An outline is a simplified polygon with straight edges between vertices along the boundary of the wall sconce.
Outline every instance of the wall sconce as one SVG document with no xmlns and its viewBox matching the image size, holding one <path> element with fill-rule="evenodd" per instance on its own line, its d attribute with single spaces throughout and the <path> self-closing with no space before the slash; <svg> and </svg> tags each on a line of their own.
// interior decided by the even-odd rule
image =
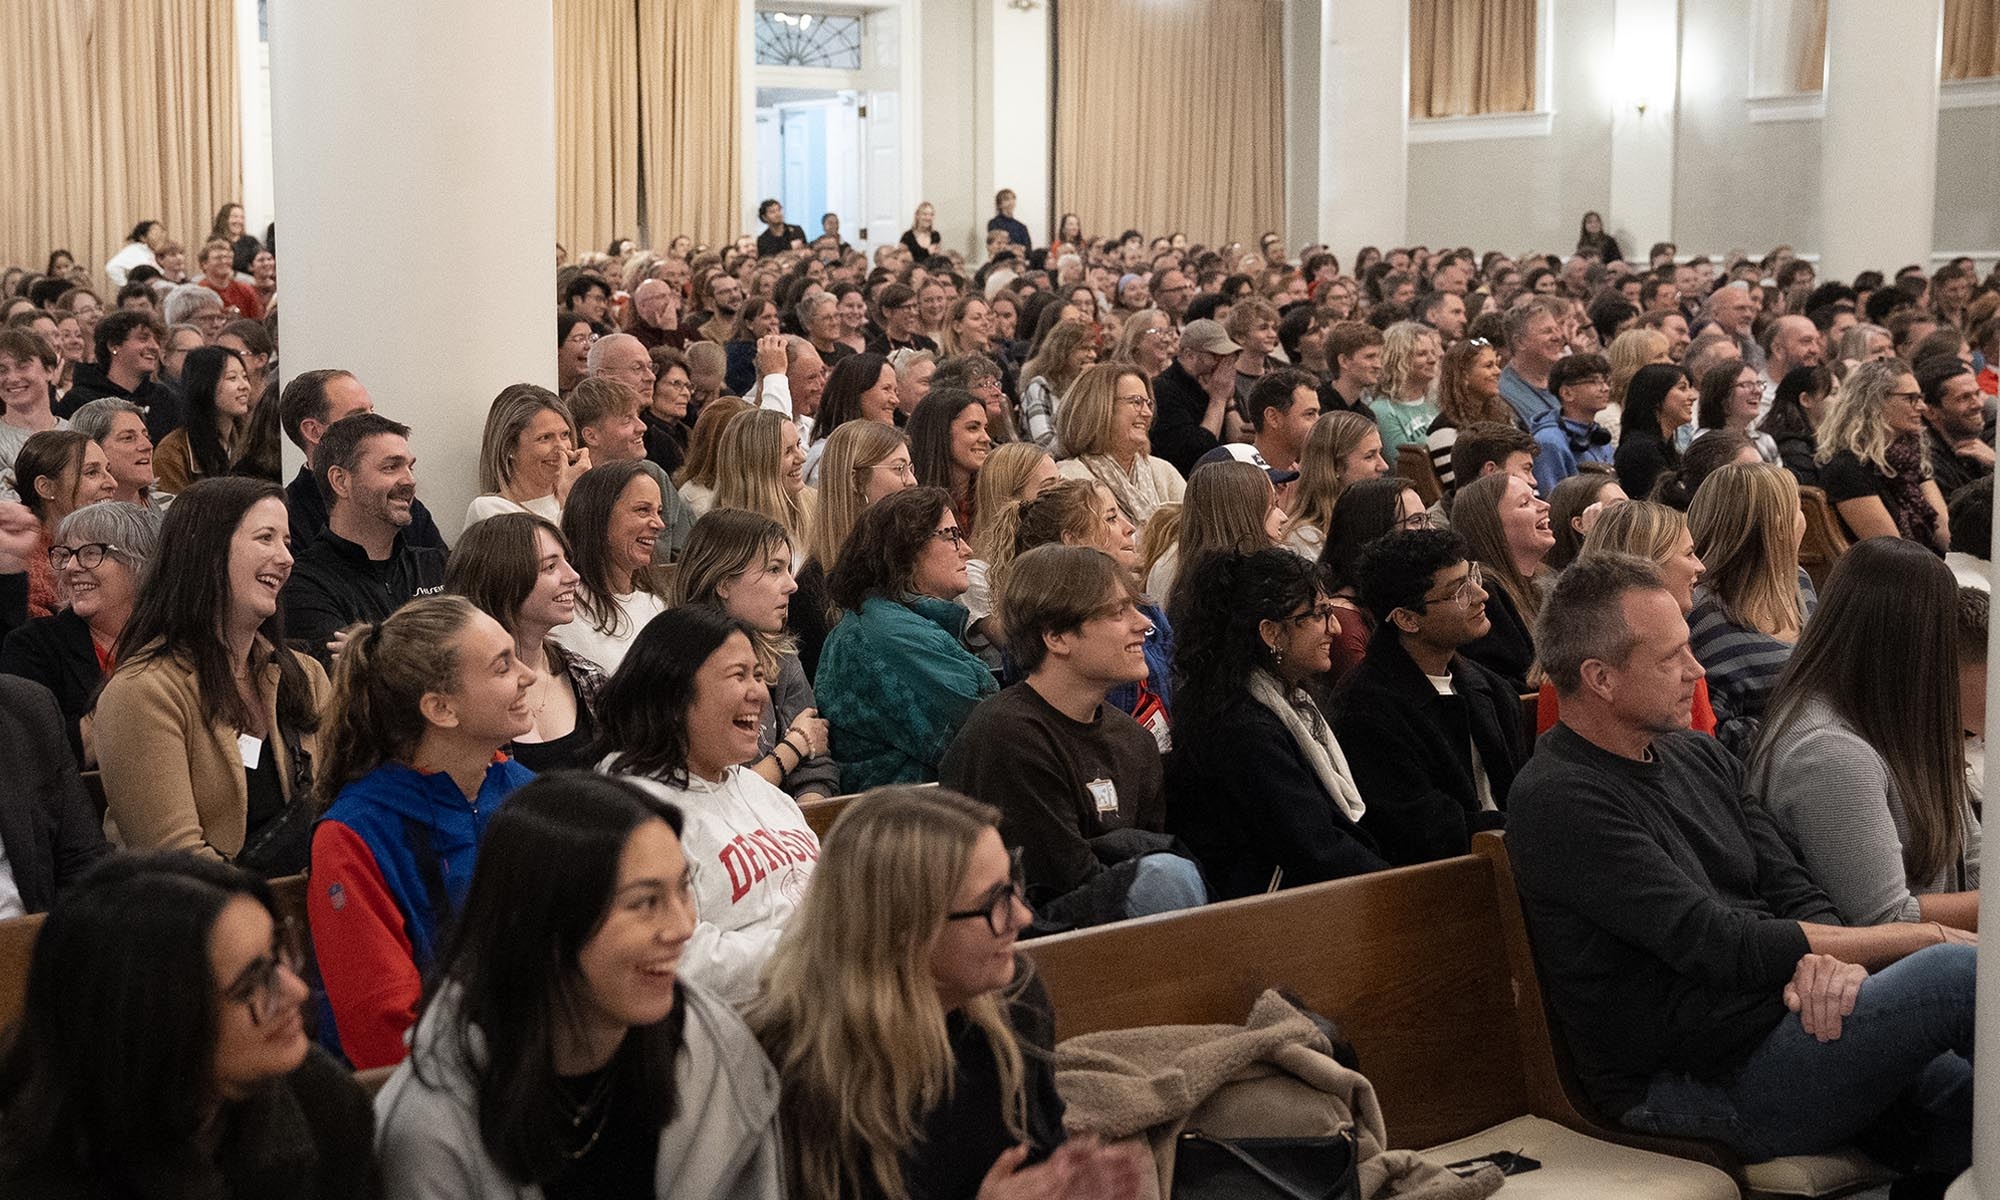
<svg viewBox="0 0 2000 1200">
<path fill-rule="evenodd" d="M 1039 0 L 1008 0 L 1008 7 L 1013 10 L 1024 13 L 1031 13 L 1040 7 Z"/>
</svg>

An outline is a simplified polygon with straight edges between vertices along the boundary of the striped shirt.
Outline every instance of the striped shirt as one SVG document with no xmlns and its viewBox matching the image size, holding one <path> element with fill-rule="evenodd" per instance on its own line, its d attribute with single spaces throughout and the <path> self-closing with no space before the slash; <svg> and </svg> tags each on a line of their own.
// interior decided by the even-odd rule
<svg viewBox="0 0 2000 1200">
<path fill-rule="evenodd" d="M 1717 737 L 1740 757 L 1747 757 L 1770 696 L 1792 652 L 1793 645 L 1733 621 L 1719 600 L 1704 588 L 1696 588 L 1694 609 L 1688 614 L 1691 648 L 1707 674 L 1711 702 L 1717 718 Z M 1817 594 L 1804 569 L 1798 571 L 1801 611 L 1809 618 L 1817 603 Z"/>
</svg>

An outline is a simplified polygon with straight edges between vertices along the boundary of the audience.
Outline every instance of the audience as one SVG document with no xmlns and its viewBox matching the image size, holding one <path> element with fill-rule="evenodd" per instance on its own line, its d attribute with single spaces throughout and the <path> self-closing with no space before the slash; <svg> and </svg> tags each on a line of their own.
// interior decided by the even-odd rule
<svg viewBox="0 0 2000 1200">
<path fill-rule="evenodd" d="M 655 346 L 651 352 L 655 377 L 646 402 L 639 412 L 643 422 L 646 457 L 671 476 L 678 471 L 686 460 L 690 435 L 689 418 L 694 389 L 686 356 L 672 346 Z"/>
<path fill-rule="evenodd" d="M 9 1116 L 0 1141 L 0 1189 L 10 1195 L 44 1197 L 175 1195 L 368 1200 L 381 1194 L 372 1152 L 373 1126 L 366 1094 L 349 1072 L 309 1042 L 301 1013 L 308 994 L 295 941 L 264 882 L 235 867 L 178 853 L 128 854 L 105 861 L 65 894 L 34 939 L 21 1017 L 0 1057 L 0 1109 Z"/>
<path fill-rule="evenodd" d="M 299 373 L 285 385 L 279 403 L 281 424 L 285 435 L 304 453 L 305 463 L 286 489 L 292 544 L 301 549 L 311 544 L 325 526 L 327 501 L 313 472 L 317 446 L 334 423 L 355 413 L 373 411 L 373 402 L 367 390 L 351 373 L 341 370 L 313 370 Z M 447 548 L 436 523 L 420 499 L 412 499 L 412 521 L 404 533 L 408 544 Z"/>
<path fill-rule="evenodd" d="M 1144 682 L 1149 671 L 1144 645 L 1152 629 L 1129 571 L 1100 550 L 1049 544 L 1029 549 L 1006 566 L 1000 604 L 1011 662 L 1025 678 L 979 703 L 958 733 L 940 766 L 939 781 L 947 788 L 983 796 L 1001 812 L 1001 838 L 1018 851 L 1028 896 L 1044 929 L 1072 928 L 1197 905 L 1207 900 L 1198 869 L 1170 851 L 1166 835 L 1160 748 L 1151 733 L 1105 699 L 1110 688 Z"/>
<path fill-rule="evenodd" d="M 827 437 L 851 420 L 868 420 L 893 427 L 898 395 L 896 374 L 882 355 L 864 352 L 846 357 L 832 369 L 824 391 L 819 415 L 812 428 L 812 444 L 807 451 L 805 481 L 816 488 L 823 483 L 819 468 L 825 452 Z"/>
<path fill-rule="evenodd" d="M 1465 657 L 1498 673 L 1517 694 L 1527 691 L 1536 653 L 1532 633 L 1539 609 L 1543 582 L 1550 574 L 1543 565 L 1555 541 L 1549 518 L 1549 505 L 1535 495 L 1534 488 L 1515 475 L 1497 472 L 1459 487 L 1452 508 L 1452 527 L 1464 537 L 1471 561 L 1481 565 L 1489 630 L 1461 648 Z"/>
<path fill-rule="evenodd" d="M 52 391 L 60 360 L 50 345 L 28 330 L 10 327 L 0 329 L 0 406 L 0 473 L 10 469 L 22 446 L 37 433 L 68 428 L 68 423 L 56 416 L 51 409 Z"/>
<path fill-rule="evenodd" d="M 502 748 L 507 755 L 534 772 L 589 766 L 597 728 L 597 704 L 606 678 L 599 665 L 569 650 L 552 636 L 554 630 L 575 620 L 580 576 L 571 564 L 572 548 L 558 527 L 530 513 L 502 513 L 467 529 L 448 561 L 444 576 L 445 592 L 465 598 L 514 637 L 516 660 L 535 670 L 527 700 L 534 726 Z"/>
<path fill-rule="evenodd" d="M 1532 430 L 1547 415 L 1560 412 L 1561 400 L 1549 387 L 1549 373 L 1568 350 L 1564 322 L 1569 312 L 1567 303 L 1551 297 L 1530 300 L 1509 310 L 1505 316 L 1505 337 L 1510 359 L 1500 375 L 1499 394 L 1512 407 L 1521 426 Z"/>
<path fill-rule="evenodd" d="M 1776 443 L 1768 432 L 1758 431 L 1755 427 L 1766 406 L 1763 401 L 1763 382 L 1755 369 L 1740 361 L 1726 361 L 1708 369 L 1700 379 L 1696 413 L 1696 428 L 1692 437 L 1697 441 L 1721 429 L 1745 435 L 1755 448 L 1761 461 L 1775 464 L 1780 462 Z"/>
<path fill-rule="evenodd" d="M 1429 428 L 1440 412 L 1434 397 L 1437 372 L 1442 353 L 1438 331 L 1416 322 L 1398 322 L 1385 331 L 1382 374 L 1378 389 L 1371 395 L 1370 406 L 1381 432 L 1385 457 L 1394 457 L 1403 444 L 1428 446 Z"/>
<path fill-rule="evenodd" d="M 1676 604 L 1649 563 L 1608 554 L 1581 558 L 1557 583 L 1536 627 L 1542 663 L 1561 697 L 1563 716 L 1514 782 L 1508 821 L 1509 849 L 1540 977 L 1584 1094 L 1603 1116 L 1648 1134 L 1716 1138 L 1751 1160 L 1822 1150 L 1852 1140 L 1886 1116 L 1909 1120 L 1909 1135 L 1872 1145 L 1949 1179 L 1970 1162 L 1974 947 L 1938 944 L 1971 939 L 1937 923 L 1846 929 L 1761 805 L 1743 802 L 1740 767 L 1717 742 L 1685 731 L 1694 687 L 1701 674 Z"/>
<path fill-rule="evenodd" d="M 1993 574 L 1990 558 L 1992 537 L 1993 477 L 1989 475 L 1965 486 L 1952 497 L 1949 509 L 1950 519 L 1951 548 L 1944 559 L 1961 585 L 1990 593 Z"/>
<path fill-rule="evenodd" d="M 95 703 L 94 734 L 110 816 L 127 847 L 184 850 L 237 863 L 273 878 L 303 871 L 309 852 L 314 764 L 322 752 L 318 730 L 330 687 L 320 663 L 287 647 L 278 597 L 294 562 L 285 542 L 287 519 L 279 486 L 259 479 L 205 479 L 177 497 L 160 528 L 160 544 L 113 654 L 117 666 Z"/>
<path fill-rule="evenodd" d="M 782 526 L 795 548 L 794 570 L 801 566 L 816 495 L 806 484 L 804 468 L 807 456 L 801 443 L 801 426 L 784 414 L 766 408 L 730 421 L 717 444 L 718 466 L 715 475 L 715 507 L 739 509 L 763 515 Z"/>
<path fill-rule="evenodd" d="M 1954 357 L 1920 359 L 1916 376 L 1924 396 L 1925 437 L 1934 481 L 1941 495 L 1948 498 L 1968 483 L 1994 472 L 1996 454 L 1986 438 L 1987 422 L 1985 399 L 1971 366 Z"/>
<path fill-rule="evenodd" d="M 1218 552 L 1249 553 L 1281 544 L 1284 518 L 1269 471 L 1248 462 L 1214 460 L 1197 468 L 1190 477 L 1180 509 L 1173 544 L 1160 556 L 1146 576 L 1145 592 L 1153 597 L 1170 598 L 1181 562 L 1199 562 L 1205 555 Z"/>
<path fill-rule="evenodd" d="M 1749 752 L 1773 689 L 1817 604 L 1817 591 L 1796 558 L 1805 523 L 1795 484 L 1787 471 L 1758 464 L 1734 464 L 1717 471 L 1700 487 L 1688 512 L 1688 527 L 1703 567 L 1693 609 L 1687 613 L 1692 652 L 1703 668 L 1717 722 L 1717 734 L 1739 758 Z"/>
<path fill-rule="evenodd" d="M 1628 500 L 1615 475 L 1599 470 L 1573 475 L 1559 483 L 1548 496 L 1551 528 L 1555 541 L 1544 562 L 1550 571 L 1558 572 L 1574 561 L 1590 531 L 1604 514 Z"/>
<path fill-rule="evenodd" d="M 769 964 L 766 990 L 749 1013 L 749 1022 L 778 1072 L 786 1189 L 792 1196 L 1037 1196 L 1135 1200 L 1150 1167 L 1144 1156 L 1068 1135 L 1054 1077 L 1054 1016 L 1046 991 L 1013 947 L 1032 919 L 1022 880 L 998 831 L 999 811 L 946 790 L 891 788 L 861 798 L 830 831 L 816 882 Z"/>
<path fill-rule="evenodd" d="M 1325 343 L 1325 354 L 1332 373 L 1331 377 L 1320 389 L 1320 406 L 1322 413 L 1346 412 L 1372 419 L 1374 415 L 1366 397 L 1378 384 L 1381 378 L 1384 338 L 1381 331 L 1361 320 L 1339 320 L 1328 328 Z"/>
<path fill-rule="evenodd" d="M 1329 538 L 1318 560 L 1330 599 L 1338 611 L 1338 625 L 1331 651 L 1333 665 L 1326 682 L 1335 685 L 1361 662 L 1377 622 L 1359 598 L 1354 568 L 1368 547 L 1387 533 L 1431 527 L 1430 517 L 1409 482 L 1397 475 L 1363 480 L 1344 492 L 1333 516 Z"/>
<path fill-rule="evenodd" d="M 12 473 L 22 501 L 39 524 L 41 554 L 28 563 L 29 586 L 28 616 L 41 617 L 53 615 L 59 603 L 54 567 L 46 552 L 52 547 L 57 527 L 67 515 L 89 504 L 111 499 L 116 489 L 104 451 L 84 433 L 71 429 L 45 431 L 28 439 L 16 457 Z"/>
<path fill-rule="evenodd" d="M 387 1195 L 415 1197 L 450 1195 L 671 1196 L 702 1200 L 781 1200 L 778 1078 L 739 1017 L 681 970 L 698 932 L 694 847 L 684 844 L 682 812 L 619 780 L 565 772 L 527 785 L 494 819 L 459 920 L 439 959 L 437 985 L 424 1000 L 410 1055 L 376 1099 L 381 1128 L 377 1151 Z"/>
<path fill-rule="evenodd" d="M 955 601 L 968 588 L 965 563 L 971 551 L 944 489 L 920 486 L 885 497 L 864 510 L 829 576 L 829 596 L 845 614 L 826 639 L 814 683 L 822 714 L 831 726 L 833 758 L 840 764 L 842 792 L 855 792 L 886 783 L 933 781 L 947 747 L 978 701 L 998 689 L 991 672 L 962 643 L 969 613 Z"/>
<path fill-rule="evenodd" d="M 1085 321 L 1066 321 L 1055 325 L 1043 340 L 1037 352 L 1026 360 L 1019 373 L 1024 382 L 1020 397 L 1020 428 L 1027 439 L 1053 453 L 1058 451 L 1056 436 L 1057 415 L 1068 392 L 1082 372 L 1097 362 L 1096 329 Z"/>
<path fill-rule="evenodd" d="M 1469 338 L 1452 344 L 1442 358 L 1437 387 L 1438 413 L 1425 440 L 1438 481 L 1447 495 L 1454 489 L 1456 478 L 1451 466 L 1452 453 L 1459 430 L 1478 424 L 1516 426 L 1517 419 L 1512 409 L 1500 396 L 1499 385 L 1503 365 L 1497 350 L 1482 338 Z"/>
<path fill-rule="evenodd" d="M 781 788 L 801 803 L 828 798 L 838 790 L 838 768 L 829 755 L 826 722 L 818 716 L 813 690 L 787 629 L 790 606 L 798 590 L 792 571 L 795 550 L 782 527 L 768 518 L 739 510 L 721 509 L 701 518 L 673 575 L 666 602 L 672 607 L 696 603 L 731 617 L 748 629 L 756 652 L 758 673 L 771 692 L 759 718 L 758 753 L 748 764 L 764 780 Z"/>
<path fill-rule="evenodd" d="M 107 468 L 114 485 L 111 499 L 146 507 L 162 506 L 172 498 L 163 493 L 155 496 L 152 463 L 153 445 L 144 423 L 144 414 L 131 402 L 108 397 L 88 403 L 77 410 L 70 427 L 90 438 L 105 453 Z"/>
<path fill-rule="evenodd" d="M 463 905 L 480 842 L 495 810 L 533 774 L 499 752 L 534 726 L 527 699 L 535 667 L 515 657 L 513 636 L 461 596 L 436 596 L 410 602 L 379 622 L 355 627 L 335 660 L 335 683 L 320 740 L 325 749 L 316 787 L 320 819 L 313 830 L 307 903 L 317 962 L 341 1051 L 359 1069 L 395 1064 L 405 1056 L 405 1034 L 415 1022 L 424 974 L 433 966 L 445 928 Z"/>
<path fill-rule="evenodd" d="M 1901 539 L 1873 538 L 1843 554 L 1772 698 L 1745 777 L 1799 853 L 1801 864 L 1847 925 L 1933 921 L 1973 932 L 1978 928 L 1980 825 L 1968 793 L 1959 684 L 1958 584 L 1932 554 Z"/>
<path fill-rule="evenodd" d="M 1949 547 L 1948 518 L 1937 482 L 1931 477 L 1929 449 L 1924 436 L 1925 397 L 1909 367 L 1897 358 L 1865 363 L 1851 371 L 1820 425 L 1817 456 L 1823 487 L 1844 529 L 1854 541 L 1876 536 L 1902 536 L 1943 554 Z"/>
<path fill-rule="evenodd" d="M 228 475 L 248 451 L 253 406 L 258 402 L 240 354 L 211 344 L 191 352 L 186 359 L 182 391 L 183 425 L 165 434 L 156 444 L 152 464 L 160 489 L 176 496 L 196 480 Z"/>
<path fill-rule="evenodd" d="M 723 456 L 721 448 L 723 436 L 736 417 L 755 410 L 744 400 L 724 396 L 712 401 L 703 408 L 690 435 L 688 455 L 680 470 L 674 477 L 678 493 L 697 519 L 715 506 L 716 489 Z"/>
<path fill-rule="evenodd" d="M 1311 374 L 1297 369 L 1280 369 L 1267 372 L 1250 391 L 1246 404 L 1251 437 L 1249 462 L 1262 458 L 1262 465 L 1275 472 L 1295 473 L 1312 430 L 1321 414 L 1317 382 Z M 1221 447 L 1220 452 L 1233 454 L 1245 447 L 1239 443 Z M 1209 461 L 1216 451 L 1212 451 L 1200 461 Z"/>
<path fill-rule="evenodd" d="M 1340 743 L 1304 685 L 1331 670 L 1330 649 L 1338 612 L 1324 593 L 1316 567 L 1288 551 L 1273 549 L 1247 555 L 1219 555 L 1195 564 L 1175 617 L 1175 743 L 1166 765 L 1168 828 L 1194 851 L 1218 899 L 1228 899 L 1362 873 L 1387 866 L 1371 836 L 1360 826 L 1366 807 Z"/>
<path fill-rule="evenodd" d="M 680 957 L 684 977 L 739 1007 L 756 997 L 760 972 L 804 894 L 819 853 L 819 842 L 793 798 L 746 765 L 756 759 L 763 711 L 770 701 L 748 625 L 705 604 L 673 607 L 641 631 L 626 664 L 613 674 L 602 696 L 599 771 L 629 780 L 685 814 L 686 876 L 696 921 Z"/>
<path fill-rule="evenodd" d="M 1463 539 L 1449 531 L 1424 529 L 1391 532 L 1369 546 L 1351 570 L 1361 598 L 1378 624 L 1363 660 L 1342 682 L 1332 723 L 1367 806 L 1360 821 L 1391 865 L 1407 865 L 1468 853 L 1474 831 L 1501 828 L 1510 785 L 1528 757 L 1520 725 L 1521 702 L 1507 681 L 1458 652 L 1489 631 L 1480 567 L 1468 560 Z"/>
<path fill-rule="evenodd" d="M 1299 459 L 1299 479 L 1291 486 L 1284 531 L 1284 545 L 1306 559 L 1316 560 L 1323 550 L 1326 533 L 1344 490 L 1360 482 L 1390 474 L 1390 469 L 1383 456 L 1381 434 L 1373 419 L 1350 412 L 1336 411 L 1323 414 L 1313 426 Z"/>
<path fill-rule="evenodd" d="M 1820 469 L 1816 460 L 1818 427 L 1839 386 L 1832 372 L 1825 367 L 1795 367 L 1778 381 L 1771 406 L 1759 424 L 1760 431 L 1771 438 L 1777 450 L 1777 461 L 1793 474 L 1800 486 L 1820 486 Z"/>
<path fill-rule="evenodd" d="M 627 460 L 592 468 L 577 480 L 561 518 L 562 533 L 574 554 L 573 563 L 579 579 L 574 589 L 578 619 L 552 629 L 552 636 L 569 651 L 592 662 L 607 673 L 615 672 L 644 626 L 666 608 L 663 583 L 654 564 L 657 542 L 665 528 L 662 492 L 644 460 Z"/>
<path fill-rule="evenodd" d="M 1127 520 L 1141 531 L 1160 505 L 1182 501 L 1186 480 L 1171 464 L 1151 454 L 1150 430 L 1154 406 L 1150 385 L 1137 369 L 1127 364 L 1103 363 L 1085 369 L 1065 395 L 1057 421 L 1058 440 L 1065 456 L 1058 466 L 1064 478 L 1098 482 L 1111 493 Z"/>
<path fill-rule="evenodd" d="M 0 656 L 0 767 L 10 784 L 0 796 L 0 854 L 5 856 L 5 867 L 0 869 L 0 920 L 48 911 L 60 895 L 69 892 L 91 865 L 112 852 L 77 770 L 78 760 L 64 746 L 65 716 L 49 689 L 31 678 L 18 677 L 11 641 L 6 656 Z M 0 1138 L 0 1179 L 5 1179 L 4 1138 Z"/>
<path fill-rule="evenodd" d="M 908 420 L 907 431 L 912 462 L 919 486 L 944 488 L 968 532 L 977 524 L 977 478 L 992 450 L 984 402 L 966 390 L 935 385 Z"/>
<path fill-rule="evenodd" d="M 1621 487 L 1630 498 L 1650 497 L 1659 474 L 1679 466 L 1681 455 L 1676 439 L 1679 429 L 1693 419 L 1697 393 L 1687 368 L 1676 364 L 1651 364 L 1638 369 L 1628 386 L 1614 464 Z"/>
<path fill-rule="evenodd" d="M 505 512 L 526 511 L 558 523 L 573 484 L 592 466 L 589 450 L 574 448 L 575 428 L 567 406 L 557 395 L 532 384 L 514 384 L 502 390 L 490 406 L 484 426 L 479 464 L 479 485 L 483 492 L 469 504 L 464 524 L 469 527 L 488 517 Z"/>
<path fill-rule="evenodd" d="M 648 456 L 639 392 L 609 375 L 595 375 L 580 382 L 566 400 L 585 453 L 594 467 L 627 461 L 638 461 L 658 487 L 662 497 L 661 518 L 665 527 L 654 546 L 654 563 L 672 562 L 685 544 L 696 518 L 675 489 L 667 471 Z"/>
<path fill-rule="evenodd" d="M 184 422 L 184 405 L 173 389 L 155 376 L 163 364 L 166 332 L 148 313 L 117 311 L 98 321 L 89 336 L 96 360 L 75 363 L 70 388 L 64 393 L 58 415 L 71 418 L 82 405 L 101 398 L 123 399 L 140 407 L 150 435 L 160 440 Z"/>
<path fill-rule="evenodd" d="M 1194 469 L 1194 463 L 1224 440 L 1226 419 L 1242 401 L 1263 369 L 1254 376 L 1243 375 L 1238 364 L 1243 359 L 1261 359 L 1267 350 L 1245 350 L 1218 321 L 1203 319 L 1190 321 L 1181 329 L 1179 351 L 1174 361 L 1150 384 L 1157 408 L 1151 424 L 1151 437 L 1162 458 L 1184 476 Z M 1065 453 L 1081 453 L 1065 439 Z M 1275 339 L 1275 313 L 1268 321 Z"/>
<path fill-rule="evenodd" d="M 885 496 L 917 485 L 906 438 L 893 427 L 873 422 L 850 422 L 829 438 L 821 461 L 823 481 L 812 516 L 805 563 L 794 574 L 799 589 L 789 608 L 788 627 L 796 638 L 800 662 L 809 678 L 815 678 L 822 648 L 838 611 L 827 592 L 830 567 L 837 562 L 862 511 Z"/>
</svg>

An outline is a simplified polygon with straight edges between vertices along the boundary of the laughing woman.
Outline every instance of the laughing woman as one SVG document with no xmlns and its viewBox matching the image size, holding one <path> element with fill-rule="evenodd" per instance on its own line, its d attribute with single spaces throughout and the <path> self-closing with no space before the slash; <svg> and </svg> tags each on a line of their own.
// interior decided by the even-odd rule
<svg viewBox="0 0 2000 1200">
<path fill-rule="evenodd" d="M 562 530 L 575 552 L 577 621 L 553 629 L 553 637 L 569 650 L 593 662 L 607 672 L 614 672 L 643 627 L 666 608 L 662 584 L 652 566 L 656 542 L 664 528 L 662 493 L 645 460 L 627 460 L 593 468 L 578 479 L 562 517 Z"/>
<path fill-rule="evenodd" d="M 1150 429 L 1155 409 L 1150 384 L 1134 365 L 1105 362 L 1085 369 L 1063 397 L 1056 423 L 1059 444 L 1067 457 L 1058 466 L 1064 478 L 1092 480 L 1108 488 L 1131 524 L 1141 531 L 1158 507 L 1182 501 L 1186 482 L 1171 464 L 1150 454 Z"/>
</svg>

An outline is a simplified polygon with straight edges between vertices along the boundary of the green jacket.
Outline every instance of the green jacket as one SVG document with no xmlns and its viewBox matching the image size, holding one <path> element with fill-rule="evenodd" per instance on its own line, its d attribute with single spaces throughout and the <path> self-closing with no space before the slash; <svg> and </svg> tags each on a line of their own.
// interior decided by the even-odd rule
<svg viewBox="0 0 2000 1200">
<path fill-rule="evenodd" d="M 961 644 L 969 613 L 958 604 L 920 595 L 899 601 L 871 595 L 858 613 L 848 613 L 827 636 L 814 684 L 821 715 L 830 723 L 833 755 L 841 767 L 841 789 L 854 793 L 884 784 L 932 781 L 954 736 L 980 700 L 998 690 L 992 672 Z"/>
</svg>

